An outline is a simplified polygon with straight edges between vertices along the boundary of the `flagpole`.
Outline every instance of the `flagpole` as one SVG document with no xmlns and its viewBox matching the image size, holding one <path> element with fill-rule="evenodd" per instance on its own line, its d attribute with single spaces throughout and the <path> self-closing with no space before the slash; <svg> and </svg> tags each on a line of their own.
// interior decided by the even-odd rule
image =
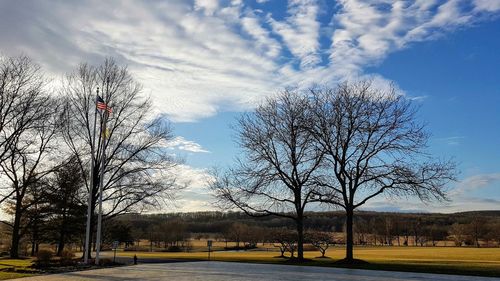
<svg viewBox="0 0 500 281">
<path fill-rule="evenodd" d="M 102 214 L 102 203 L 103 189 L 104 181 L 105 161 L 106 153 L 105 155 L 106 135 L 105 137 L 106 129 L 106 125 L 108 114 L 106 110 L 103 113 L 104 117 L 104 121 L 102 127 L 101 133 L 103 134 L 102 139 L 103 137 L 102 146 L 101 167 L 100 177 L 99 192 L 98 219 L 96 239 L 96 253 L 95 264 L 98 265 L 99 263 L 99 258 L 101 242 Z"/>
<path fill-rule="evenodd" d="M 107 108 L 101 112 L 104 119 L 103 123 L 101 127 L 102 146 L 101 167 L 99 190 L 99 194 L 98 219 L 96 239 L 96 253 L 95 264 L 99 266 L 100 251 L 101 243 L 102 221 L 102 202 L 104 183 L 105 162 L 106 156 L 105 150 L 106 146 L 106 138 L 107 140 L 106 134 L 107 128 L 106 130 L 107 121 L 109 113 Z M 109 76 L 106 82 L 106 93 L 108 93 L 109 83 Z"/>
<path fill-rule="evenodd" d="M 97 87 L 96 100 L 94 103 L 95 112 L 94 117 L 93 133 L 92 137 L 91 154 L 91 158 L 90 179 L 88 199 L 87 218 L 86 231 L 84 253 L 84 263 L 87 264 L 89 259 L 91 234 L 91 228 L 92 206 L 92 197 L 94 185 L 94 163 L 95 147 L 95 143 L 96 123 L 98 110 L 96 105 L 97 97 L 99 94 L 99 87 Z"/>
</svg>

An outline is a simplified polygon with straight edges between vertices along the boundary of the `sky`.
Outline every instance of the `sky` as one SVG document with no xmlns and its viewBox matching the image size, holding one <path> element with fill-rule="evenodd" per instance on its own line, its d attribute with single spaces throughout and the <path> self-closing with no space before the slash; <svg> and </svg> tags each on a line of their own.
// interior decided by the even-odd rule
<svg viewBox="0 0 500 281">
<path fill-rule="evenodd" d="M 378 197 L 365 205 L 364 210 L 419 212 L 451 212 L 473 210 L 500 210 L 500 0 L 424 0 L 404 1 L 382 0 L 247 0 L 94 1 L 90 0 L 74 1 L 0 1 L 0 53 L 4 55 L 26 54 L 38 62 L 55 82 L 82 62 L 101 63 L 105 57 L 113 56 L 120 64 L 127 65 L 134 76 L 144 87 L 144 93 L 154 100 L 153 113 L 162 115 L 171 122 L 176 136 L 171 145 L 172 151 L 184 159 L 177 175 L 189 186 L 178 195 L 176 202 L 162 207 L 161 212 L 212 210 L 212 199 L 205 185 L 208 170 L 213 167 L 228 167 L 239 153 L 231 126 L 242 112 L 251 111 L 259 101 L 287 87 L 306 88 L 317 84 L 332 85 L 345 80 L 371 79 L 376 86 L 383 88 L 392 83 L 405 95 L 420 107 L 418 119 L 426 124 L 430 135 L 428 151 L 438 158 L 453 158 L 458 164 L 458 181 L 448 186 L 450 202 L 425 204 L 412 199 Z"/>
</svg>

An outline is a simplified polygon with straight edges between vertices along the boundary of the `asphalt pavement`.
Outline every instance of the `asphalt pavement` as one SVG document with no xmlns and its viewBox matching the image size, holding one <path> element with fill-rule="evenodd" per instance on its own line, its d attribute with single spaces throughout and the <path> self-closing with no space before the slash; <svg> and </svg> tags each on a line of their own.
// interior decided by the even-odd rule
<svg viewBox="0 0 500 281">
<path fill-rule="evenodd" d="M 218 281 L 240 280 L 245 281 L 264 281 L 268 280 L 285 281 L 304 281 L 309 280 L 320 281 L 324 280 L 335 281 L 352 281 L 356 280 L 379 281 L 401 281 L 405 280 L 420 281 L 500 281 L 500 278 L 479 277 L 435 274 L 400 272 L 320 267 L 306 266 L 281 265 L 207 261 L 197 262 L 179 262 L 144 264 L 84 271 L 47 275 L 16 279 L 20 281 L 58 281 L 107 280 L 115 281 L 130 280 L 158 281 L 162 280 L 189 281 L 193 280 Z"/>
</svg>

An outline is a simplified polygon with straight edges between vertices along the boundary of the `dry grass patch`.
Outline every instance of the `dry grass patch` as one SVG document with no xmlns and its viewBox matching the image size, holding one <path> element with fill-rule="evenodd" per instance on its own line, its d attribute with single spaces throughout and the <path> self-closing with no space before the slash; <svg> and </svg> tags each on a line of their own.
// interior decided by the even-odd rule
<svg viewBox="0 0 500 281">
<path fill-rule="evenodd" d="M 493 276 L 500 276 L 500 248 L 465 248 L 443 247 L 356 247 L 355 252 L 355 257 L 369 262 L 369 265 L 360 265 L 359 268 L 386 270 L 393 270 L 459 274 Z M 279 253 L 273 249 L 269 251 L 249 251 L 227 252 L 217 251 L 211 253 L 211 259 L 219 261 L 258 262 L 265 263 L 286 263 L 287 259 L 279 258 Z M 207 260 L 207 252 L 185 252 L 179 253 L 157 252 L 119 252 L 118 255 L 132 257 L 136 254 L 140 259 L 144 258 L 202 260 Z M 305 258 L 309 260 L 305 265 L 326 266 L 336 266 L 335 261 L 342 259 L 344 255 L 344 248 L 334 247 L 327 251 L 327 259 L 318 258 L 320 254 L 316 251 L 305 251 Z"/>
</svg>

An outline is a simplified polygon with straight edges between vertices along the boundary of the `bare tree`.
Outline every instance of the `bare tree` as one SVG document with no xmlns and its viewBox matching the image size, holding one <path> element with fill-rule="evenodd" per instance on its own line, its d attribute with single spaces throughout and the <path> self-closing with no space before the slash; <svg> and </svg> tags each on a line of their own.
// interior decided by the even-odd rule
<svg viewBox="0 0 500 281">
<path fill-rule="evenodd" d="M 329 166 L 329 172 L 319 184 L 323 189 L 317 195 L 320 200 L 344 209 L 346 214 L 346 255 L 345 262 L 349 263 L 353 262 L 353 223 L 354 211 L 371 199 L 383 194 L 393 196 L 415 196 L 424 201 L 434 199 L 441 200 L 446 198 L 443 187 L 448 181 L 453 179 L 454 163 L 435 161 L 425 151 L 428 135 L 424 130 L 424 126 L 416 121 L 416 108 L 402 95 L 398 94 L 392 86 L 389 91 L 383 91 L 376 88 L 369 81 L 355 83 L 344 83 L 333 89 L 311 90 L 311 109 L 314 113 L 314 122 L 311 131 L 325 155 L 325 165 Z"/>
<path fill-rule="evenodd" d="M 33 206 L 37 206 L 39 199 L 40 189 L 44 187 L 45 178 L 58 167 L 54 164 L 52 152 L 55 148 L 53 140 L 54 140 L 58 129 L 57 120 L 57 102 L 41 92 L 39 92 L 36 98 L 32 99 L 32 108 L 28 109 L 35 112 L 28 114 L 35 124 L 29 124 L 30 128 L 24 131 L 12 140 L 5 154 L 9 156 L 4 161 L 0 163 L 0 168 L 6 181 L 5 188 L 11 196 L 8 200 L 11 209 L 14 216 L 14 221 L 12 225 L 12 243 L 10 254 L 11 258 L 18 258 L 19 254 L 18 250 L 20 241 L 24 233 L 21 223 L 24 215 Z"/>
<path fill-rule="evenodd" d="M 473 240 L 474 246 L 478 247 L 478 249 L 481 245 L 480 244 L 480 239 L 484 238 L 484 236 L 486 236 L 488 232 L 488 227 L 486 219 L 482 218 L 477 215 L 474 215 L 471 222 L 467 225 L 470 236 Z"/>
<path fill-rule="evenodd" d="M 246 224 L 238 223 L 233 223 L 227 230 L 229 239 L 230 239 L 234 242 L 236 242 L 236 249 L 240 249 L 240 242 L 244 242 L 244 238 L 245 234 L 248 230 L 248 226 Z M 227 244 L 226 242 L 226 246 L 227 248 Z"/>
<path fill-rule="evenodd" d="M 332 233 L 316 231 L 308 231 L 306 235 L 308 241 L 315 247 L 319 250 L 321 254 L 321 258 L 325 258 L 325 256 L 326 252 L 330 245 L 334 243 L 335 242 Z"/>
<path fill-rule="evenodd" d="M 500 222 L 498 221 L 496 222 L 491 222 L 488 226 L 488 232 L 485 236 L 485 237 L 487 240 L 496 241 L 498 247 L 500 247 Z"/>
<path fill-rule="evenodd" d="M 25 56 L 18 57 L 0 57 L 0 163 L 4 163 L 15 152 L 22 148 L 18 142 L 22 135 L 34 129 L 40 125 L 40 119 L 43 119 L 43 115 L 47 113 L 45 109 L 47 97 L 43 92 L 43 89 L 46 84 L 41 68 L 29 58 Z M 2 194 L 0 201 L 1 203 L 10 198 L 16 191 L 12 188 L 7 188 L 8 192 Z"/>
<path fill-rule="evenodd" d="M 297 235 L 292 230 L 285 228 L 276 228 L 271 231 L 272 237 L 273 237 L 272 241 L 274 246 L 279 248 L 280 253 L 280 257 L 285 257 L 284 252 L 290 252 L 290 258 L 294 258 L 294 254 L 297 248 Z"/>
<path fill-rule="evenodd" d="M 469 239 L 468 236 L 468 232 L 467 225 L 463 224 L 455 223 L 450 227 L 449 233 L 453 238 L 455 245 L 459 247 L 464 245 L 465 244 L 466 244 Z"/>
<path fill-rule="evenodd" d="M 97 89 L 100 88 L 100 94 L 104 100 L 113 110 L 108 120 L 106 137 L 110 140 L 106 142 L 104 165 L 105 170 L 103 194 L 104 218 L 108 219 L 123 213 L 141 210 L 148 207 L 156 206 L 165 199 L 172 198 L 174 190 L 178 187 L 175 180 L 174 170 L 176 163 L 165 146 L 172 137 L 171 130 L 166 120 L 152 114 L 152 102 L 141 94 L 141 87 L 133 78 L 126 67 L 119 67 L 113 59 L 106 59 L 104 63 L 96 67 L 86 64 L 80 65 L 76 72 L 69 75 L 65 81 L 62 93 L 66 100 L 64 120 L 64 139 L 71 152 L 75 155 L 85 179 L 86 187 L 91 194 L 92 215 L 94 214 L 98 196 L 99 172 L 101 168 L 103 134 L 99 133 L 93 139 Z M 88 170 L 90 161 L 94 162 L 94 185 L 89 187 Z M 96 152 L 93 159 L 89 159 L 92 148 Z M 93 215 L 91 225 L 96 221 Z"/>
<path fill-rule="evenodd" d="M 270 98 L 256 108 L 254 112 L 245 114 L 240 118 L 237 126 L 238 142 L 244 153 L 244 157 L 238 161 L 237 167 L 221 175 L 215 175 L 215 180 L 210 182 L 210 186 L 221 203 L 236 207 L 251 216 L 265 216 L 272 215 L 289 218 L 295 222 L 297 233 L 297 247 L 298 259 L 303 259 L 303 231 L 304 211 L 308 203 L 312 201 L 312 195 L 315 187 L 316 173 L 320 166 L 322 157 L 320 152 L 307 128 L 309 120 L 308 118 L 307 97 L 294 92 L 286 91 L 276 97 Z"/>
</svg>

